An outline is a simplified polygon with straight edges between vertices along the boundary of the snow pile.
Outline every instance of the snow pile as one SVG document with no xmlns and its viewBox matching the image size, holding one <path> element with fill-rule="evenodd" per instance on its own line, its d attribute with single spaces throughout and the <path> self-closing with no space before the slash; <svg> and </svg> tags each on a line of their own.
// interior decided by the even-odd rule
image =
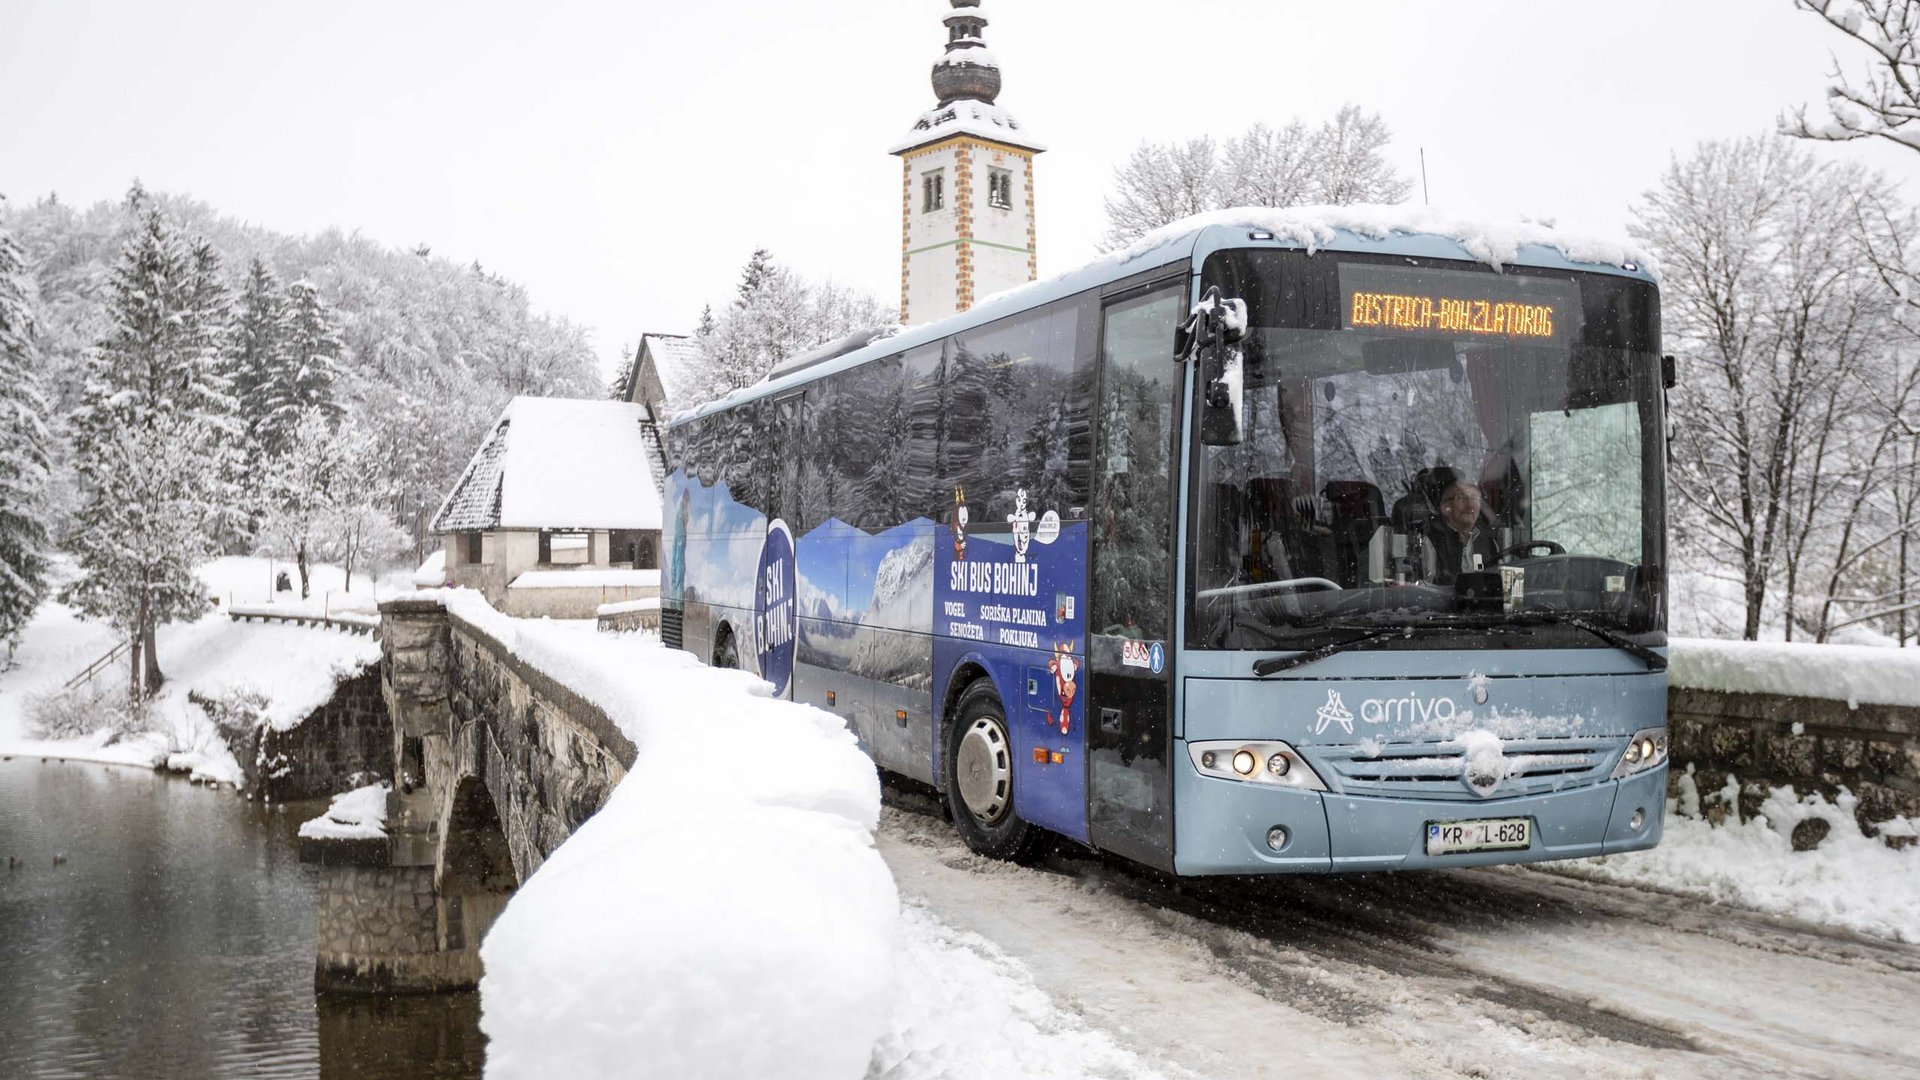
<svg viewBox="0 0 1920 1080">
<path fill-rule="evenodd" d="M 327 811 L 320 816 L 303 823 L 298 830 L 299 837 L 311 839 L 374 840 L 386 838 L 387 796 L 391 789 L 390 783 L 380 782 L 334 796 Z"/>
<path fill-rule="evenodd" d="M 509 589 L 613 588 L 634 589 L 650 588 L 657 589 L 660 583 L 660 571 L 656 569 L 600 569 L 526 571 L 510 582 Z"/>
<path fill-rule="evenodd" d="M 1434 208 L 1407 204 L 1383 205 L 1360 204 L 1344 206 L 1315 206 L 1288 208 L 1237 207 L 1193 216 L 1168 224 L 1139 238 L 1118 257 L 1124 263 L 1212 225 L 1270 232 L 1280 241 L 1294 243 L 1311 253 L 1335 244 L 1341 232 L 1380 241 L 1396 235 L 1430 234 L 1453 240 L 1475 258 L 1497 269 L 1521 262 L 1524 247 L 1537 246 L 1557 251 L 1569 261 L 1611 266 L 1634 265 L 1657 277 L 1656 261 L 1623 240 L 1565 234 L 1545 224 L 1529 222 L 1502 223 L 1452 216 Z"/>
<path fill-rule="evenodd" d="M 483 944 L 482 1027 L 489 1041 L 489 1076 L 862 1077 L 887 1026 L 899 904 L 891 875 L 872 845 L 880 807 L 878 775 L 840 719 L 809 707 L 770 698 L 767 684 L 746 673 L 705 668 L 687 654 L 628 636 L 600 635 L 588 624 L 506 618 L 465 589 L 439 593 L 448 608 L 605 711 L 639 750 L 632 769 L 604 806 L 521 887 Z"/>
<path fill-rule="evenodd" d="M 918 908 L 909 907 L 903 916 L 899 984 L 895 992 L 891 1029 L 875 1050 L 868 1077 L 876 1080 L 1076 1080 L 1092 1076 L 1148 1080 L 1162 1075 L 1102 1032 L 1089 1029 L 1083 1020 L 1062 1009 L 1037 985 L 1027 967 L 979 935 L 951 928 Z"/>
<path fill-rule="evenodd" d="M 413 574 L 410 581 L 417 588 L 434 588 L 446 584 L 446 552 L 444 547 L 431 552 Z"/>
<path fill-rule="evenodd" d="M 1845 701 L 1854 709 L 1863 704 L 1920 707 L 1920 650 L 1887 649 L 1876 646 L 1684 639 L 1674 639 L 1671 652 L 1670 685 L 1679 688 L 1738 693 L 1761 693 Z"/>
<path fill-rule="evenodd" d="M 1800 797 L 1789 787 L 1775 788 L 1755 818 L 1716 826 L 1684 813 L 1669 813 L 1660 846 L 1651 850 L 1541 866 L 1557 873 L 1621 884 L 1651 887 L 1911 943 L 1920 943 L 1920 844 L 1894 851 L 1879 838 L 1862 835 L 1854 816 L 1854 798 L 1843 793 L 1836 804 L 1816 794 Z M 1815 818 L 1825 820 L 1830 831 L 1813 851 L 1795 852 L 1790 837 L 1798 824 Z M 1681 778 L 1681 810 L 1697 809 L 1700 799 L 1689 774 Z M 1912 835 L 1915 823 L 1900 818 L 1879 828 L 1883 835 Z M 1738 780 L 1729 780 L 1726 790 L 1708 795 L 1728 802 L 1738 800 Z"/>
</svg>

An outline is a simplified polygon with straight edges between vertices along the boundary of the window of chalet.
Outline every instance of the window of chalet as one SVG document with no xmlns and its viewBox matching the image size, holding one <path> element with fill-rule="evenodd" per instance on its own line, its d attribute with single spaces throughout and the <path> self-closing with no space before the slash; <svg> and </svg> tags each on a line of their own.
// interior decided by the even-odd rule
<svg viewBox="0 0 1920 1080">
<path fill-rule="evenodd" d="M 465 562 L 471 565 L 482 565 L 484 561 L 484 534 L 477 532 L 464 533 L 465 547 Z"/>
<path fill-rule="evenodd" d="M 591 560 L 591 534 L 586 532 L 568 532 L 542 531 L 539 536 L 539 560 L 540 564 L 564 566 L 588 564 Z"/>
</svg>

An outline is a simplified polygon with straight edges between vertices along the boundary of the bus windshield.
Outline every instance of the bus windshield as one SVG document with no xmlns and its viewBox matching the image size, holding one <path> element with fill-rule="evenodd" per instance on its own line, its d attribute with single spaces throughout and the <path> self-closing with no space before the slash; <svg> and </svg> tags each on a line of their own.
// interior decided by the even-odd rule
<svg viewBox="0 0 1920 1080">
<path fill-rule="evenodd" d="M 1250 303 L 1239 444 L 1197 447 L 1191 645 L 1204 648 L 1304 647 L 1364 628 L 1457 627 L 1482 635 L 1493 629 L 1517 638 L 1552 637 L 1566 620 L 1642 635 L 1663 629 L 1664 443 L 1659 359 L 1644 343 L 1654 335 L 1652 300 L 1627 297 L 1623 289 L 1640 283 L 1567 272 L 1541 277 L 1374 263 L 1315 264 L 1302 257 L 1258 252 L 1217 277 Z"/>
</svg>

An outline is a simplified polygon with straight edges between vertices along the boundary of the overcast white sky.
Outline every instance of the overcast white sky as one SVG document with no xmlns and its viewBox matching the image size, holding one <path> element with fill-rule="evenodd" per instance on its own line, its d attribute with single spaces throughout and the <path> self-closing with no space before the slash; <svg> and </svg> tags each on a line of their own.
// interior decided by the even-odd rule
<svg viewBox="0 0 1920 1080">
<path fill-rule="evenodd" d="M 19 201 L 54 191 L 73 203 L 119 196 L 133 177 L 275 229 L 304 233 L 332 226 L 486 265 L 528 285 L 538 306 L 590 326 L 605 363 L 643 331 L 688 331 L 704 302 L 724 303 L 740 266 L 758 244 L 804 273 L 898 297 L 900 164 L 885 152 L 933 101 L 927 73 L 943 47 L 946 0 L 592 0 L 278 3 L 252 0 L 0 0 L 0 191 Z M 1059 272 L 1093 255 L 1113 167 L 1140 141 L 1233 134 L 1255 121 L 1323 117 L 1348 100 L 1383 113 L 1397 136 L 1390 153 L 1418 186 L 1418 148 L 1425 147 L 1433 204 L 1468 213 L 1555 218 L 1564 227 L 1615 233 L 1673 153 L 1704 139 L 1766 131 L 1784 106 L 1818 98 L 1837 38 L 1786 0 L 1179 0 L 989 0 L 987 38 L 1005 68 L 1005 104 L 1050 148 L 1037 167 L 1041 273 Z M 1856 153 L 1903 179 L 1920 171 L 1920 156 L 1883 150 Z"/>
</svg>

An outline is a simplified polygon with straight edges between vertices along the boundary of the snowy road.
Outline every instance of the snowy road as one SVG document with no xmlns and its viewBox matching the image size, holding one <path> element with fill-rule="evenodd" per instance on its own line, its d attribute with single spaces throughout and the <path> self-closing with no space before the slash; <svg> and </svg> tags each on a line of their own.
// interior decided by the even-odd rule
<svg viewBox="0 0 1920 1080">
<path fill-rule="evenodd" d="M 891 792 L 877 841 L 908 902 L 956 929 L 976 933 L 1025 965 L 1071 1023 L 1105 1034 L 1139 1059 L 1137 1065 L 1105 1065 L 1090 1076 L 1265 1077 L 1320 1075 L 1505 1078 L 1574 1077 L 1920 1077 L 1920 949 L 1706 905 L 1698 901 L 1513 869 L 1360 877 L 1176 882 L 1084 854 L 1064 852 L 1030 869 L 974 857 L 920 795 Z"/>
</svg>

